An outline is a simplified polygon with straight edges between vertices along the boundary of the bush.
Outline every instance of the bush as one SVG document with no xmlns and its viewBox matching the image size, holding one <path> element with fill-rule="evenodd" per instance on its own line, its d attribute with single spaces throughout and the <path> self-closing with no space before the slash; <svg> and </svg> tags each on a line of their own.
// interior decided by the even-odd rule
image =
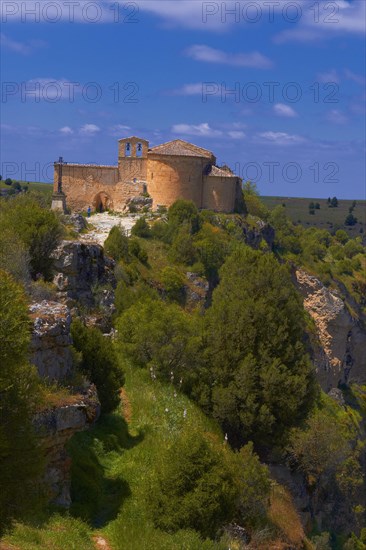
<svg viewBox="0 0 366 550">
<path fill-rule="evenodd" d="M 145 217 L 142 217 L 138 219 L 134 225 L 131 230 L 131 234 L 137 237 L 146 238 L 150 238 L 152 235 L 150 227 L 148 223 L 147 222 Z"/>
<path fill-rule="evenodd" d="M 189 200 L 179 199 L 172 205 L 170 207 L 168 211 L 168 220 L 171 225 L 178 229 L 182 224 L 187 224 L 189 227 L 192 234 L 196 233 L 200 227 L 200 216 L 197 208 L 193 201 Z"/>
<path fill-rule="evenodd" d="M 192 265 L 196 261 L 197 255 L 196 251 L 193 244 L 193 241 L 189 226 L 186 223 L 179 231 L 173 241 L 171 247 L 169 251 L 169 258 L 174 262 L 183 264 L 188 265 Z"/>
<path fill-rule="evenodd" d="M 42 501 L 39 489 L 39 480 L 44 465 L 43 454 L 34 431 L 32 420 L 40 396 L 38 378 L 34 368 L 28 364 L 28 353 L 30 338 L 30 323 L 25 295 L 21 287 L 5 271 L 0 271 L 0 424 L 0 534 L 11 520 L 31 513 L 38 508 Z"/>
<path fill-rule="evenodd" d="M 141 263 L 146 264 L 148 263 L 148 255 L 146 251 L 141 245 L 139 241 L 135 238 L 130 238 L 128 242 L 128 250 L 129 254 L 137 258 Z"/>
<path fill-rule="evenodd" d="M 10 178 L 6 178 L 4 182 L 6 184 L 4 185 L 11 186 L 12 184 L 12 179 Z"/>
<path fill-rule="evenodd" d="M 228 462 L 224 452 L 196 434 L 190 434 L 184 436 L 171 448 L 164 453 L 155 477 L 157 481 L 150 491 L 150 502 L 152 516 L 157 527 L 166 531 L 174 532 L 180 529 L 193 529 L 201 533 L 205 537 L 214 537 L 220 527 L 231 520 L 235 515 L 238 496 L 238 490 L 235 484 L 233 471 Z"/>
<path fill-rule="evenodd" d="M 136 303 L 144 301 L 148 299 L 158 299 L 158 293 L 154 289 L 143 283 L 138 283 L 133 286 L 129 286 L 122 280 L 118 282 L 117 287 L 115 291 L 115 304 L 118 314 L 122 313 Z"/>
<path fill-rule="evenodd" d="M 18 281 L 24 284 L 28 284 L 30 280 L 30 258 L 27 247 L 23 243 L 19 237 L 9 228 L 7 228 L 0 232 L 0 265 Z"/>
<path fill-rule="evenodd" d="M 154 371 L 156 375 L 165 380 L 169 380 L 173 371 L 176 382 L 183 376 L 185 380 L 196 365 L 199 354 L 200 332 L 195 317 L 186 313 L 177 304 L 168 304 L 150 298 L 136 303 L 121 315 L 117 322 L 118 338 L 122 352 L 136 367 L 145 367 Z"/>
<path fill-rule="evenodd" d="M 160 279 L 164 287 L 164 289 L 168 298 L 174 301 L 181 302 L 184 298 L 185 284 L 185 280 L 183 276 L 178 269 L 168 266 L 162 270 L 160 275 Z"/>
<path fill-rule="evenodd" d="M 41 206 L 33 196 L 22 194 L 6 204 L 3 208 L 0 218 L 0 231 L 11 230 L 20 240 L 29 252 L 30 260 L 30 268 L 32 277 L 35 278 L 40 274 L 46 279 L 52 278 L 52 268 L 53 264 L 52 253 L 58 244 L 62 234 L 62 227 L 57 215 L 46 207 Z"/>
<path fill-rule="evenodd" d="M 129 240 L 125 233 L 124 229 L 115 225 L 110 231 L 108 236 L 104 244 L 104 249 L 107 255 L 111 256 L 114 260 L 118 261 L 122 259 L 127 261 L 129 256 L 128 251 Z"/>
<path fill-rule="evenodd" d="M 124 382 L 124 376 L 117 359 L 113 346 L 108 338 L 104 337 L 98 329 L 85 327 L 79 319 L 75 319 L 71 326 L 71 333 L 75 349 L 82 354 L 81 361 L 79 367 L 82 373 L 86 375 L 90 381 L 96 385 L 97 390 L 103 412 L 106 413 L 113 411 L 119 404 L 119 391 Z"/>
</svg>

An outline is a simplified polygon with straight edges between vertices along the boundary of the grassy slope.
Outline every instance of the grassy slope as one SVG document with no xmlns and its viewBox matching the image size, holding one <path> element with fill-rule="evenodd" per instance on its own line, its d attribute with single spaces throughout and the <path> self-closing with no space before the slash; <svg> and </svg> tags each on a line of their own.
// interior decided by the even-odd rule
<svg viewBox="0 0 366 550">
<path fill-rule="evenodd" d="M 27 185 L 29 186 L 29 190 L 32 190 L 42 192 L 49 194 L 52 194 L 53 188 L 53 184 L 38 182 L 31 182 L 19 181 L 19 182 L 23 187 L 23 185 Z M 1 180 L 0 183 L 0 189 L 9 189 L 12 187 L 5 185 L 5 184 L 3 180 Z M 13 180 L 16 181 L 18 180 Z"/>
<path fill-rule="evenodd" d="M 286 205 L 286 213 L 293 222 L 311 226 L 313 225 L 321 229 L 331 228 L 331 224 L 338 225 L 343 227 L 345 219 L 349 212 L 349 208 L 352 204 L 353 200 L 339 200 L 339 206 L 336 208 L 328 208 L 326 199 L 293 198 L 287 197 L 278 197 L 262 196 L 261 199 L 266 206 L 271 209 L 279 205 Z M 362 226 L 366 230 L 366 200 L 357 200 L 353 213 L 359 221 L 354 227 L 344 227 L 353 237 L 358 236 Z M 321 208 L 315 211 L 314 215 L 309 214 L 309 202 L 319 202 Z"/>
</svg>

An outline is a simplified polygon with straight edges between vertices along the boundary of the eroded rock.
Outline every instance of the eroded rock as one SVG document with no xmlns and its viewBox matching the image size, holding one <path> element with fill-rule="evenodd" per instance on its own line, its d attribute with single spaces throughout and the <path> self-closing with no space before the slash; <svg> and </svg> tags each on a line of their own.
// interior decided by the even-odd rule
<svg viewBox="0 0 366 550">
<path fill-rule="evenodd" d="M 317 329 L 319 345 L 314 347 L 314 362 L 319 382 L 324 391 L 328 392 L 342 384 L 348 384 L 353 382 L 362 384 L 366 382 L 366 333 L 360 321 L 352 317 L 344 302 L 335 289 L 330 290 L 326 287 L 315 277 L 302 270 L 295 270 L 295 282 L 304 298 L 304 306 L 314 321 Z"/>
<path fill-rule="evenodd" d="M 45 300 L 39 303 L 34 303 L 29 306 L 30 316 L 33 323 L 33 327 L 31 336 L 30 355 L 30 360 L 37 368 L 39 376 L 50 381 L 59 381 L 69 376 L 72 370 L 72 356 L 70 346 L 72 342 L 70 333 L 71 317 L 68 307 L 58 302 L 48 301 Z"/>
</svg>

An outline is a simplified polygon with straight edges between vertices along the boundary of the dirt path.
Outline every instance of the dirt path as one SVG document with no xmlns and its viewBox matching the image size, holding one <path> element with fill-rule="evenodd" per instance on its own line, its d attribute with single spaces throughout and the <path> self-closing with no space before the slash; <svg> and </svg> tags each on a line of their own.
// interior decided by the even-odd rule
<svg viewBox="0 0 366 550">
<path fill-rule="evenodd" d="M 112 227 L 119 225 L 125 229 L 128 234 L 140 215 L 129 215 L 123 216 L 117 215 L 113 215 L 106 213 L 94 214 L 87 220 L 92 229 L 89 232 L 81 236 L 81 240 L 85 242 L 94 242 L 103 245 Z"/>
<path fill-rule="evenodd" d="M 94 535 L 93 538 L 93 540 L 95 544 L 97 550 L 112 550 L 105 538 L 99 535 Z"/>
</svg>

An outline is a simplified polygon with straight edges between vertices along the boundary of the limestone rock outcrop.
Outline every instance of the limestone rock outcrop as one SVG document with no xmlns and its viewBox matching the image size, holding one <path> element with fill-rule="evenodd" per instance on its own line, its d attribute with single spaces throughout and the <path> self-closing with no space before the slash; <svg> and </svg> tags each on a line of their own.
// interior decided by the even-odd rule
<svg viewBox="0 0 366 550">
<path fill-rule="evenodd" d="M 53 254 L 54 262 L 54 282 L 59 292 L 59 298 L 64 301 L 77 301 L 86 306 L 95 306 L 94 291 L 98 285 L 115 285 L 115 280 L 113 270 L 115 265 L 113 260 L 105 256 L 103 250 L 102 246 L 94 243 L 85 243 L 78 241 L 62 241 Z"/>
<path fill-rule="evenodd" d="M 319 382 L 324 391 L 328 392 L 342 384 L 348 384 L 352 382 L 366 383 L 366 331 L 359 320 L 352 317 L 344 302 L 336 290 L 328 289 L 315 277 L 302 270 L 295 270 L 295 282 L 304 298 L 304 306 L 314 321 L 317 329 L 319 345 L 313 346 L 314 362 Z"/>
<path fill-rule="evenodd" d="M 70 311 L 67 306 L 57 302 L 45 301 L 45 300 L 40 303 L 34 303 L 29 306 L 30 316 L 33 326 L 31 337 L 30 354 L 30 360 L 37 368 L 39 376 L 50 381 L 59 381 L 70 375 L 72 370 L 72 356 L 70 346 L 72 342 L 70 332 L 71 318 Z"/>
<path fill-rule="evenodd" d="M 96 421 L 100 414 L 100 405 L 95 387 L 93 384 L 80 393 L 69 397 L 60 405 L 40 412 L 34 419 L 34 425 L 45 449 L 47 464 L 44 479 L 48 494 L 49 501 L 59 506 L 68 508 L 71 504 L 70 489 L 70 481 L 71 461 L 66 449 L 66 445 L 70 438 L 76 433 L 86 429 Z"/>
</svg>

